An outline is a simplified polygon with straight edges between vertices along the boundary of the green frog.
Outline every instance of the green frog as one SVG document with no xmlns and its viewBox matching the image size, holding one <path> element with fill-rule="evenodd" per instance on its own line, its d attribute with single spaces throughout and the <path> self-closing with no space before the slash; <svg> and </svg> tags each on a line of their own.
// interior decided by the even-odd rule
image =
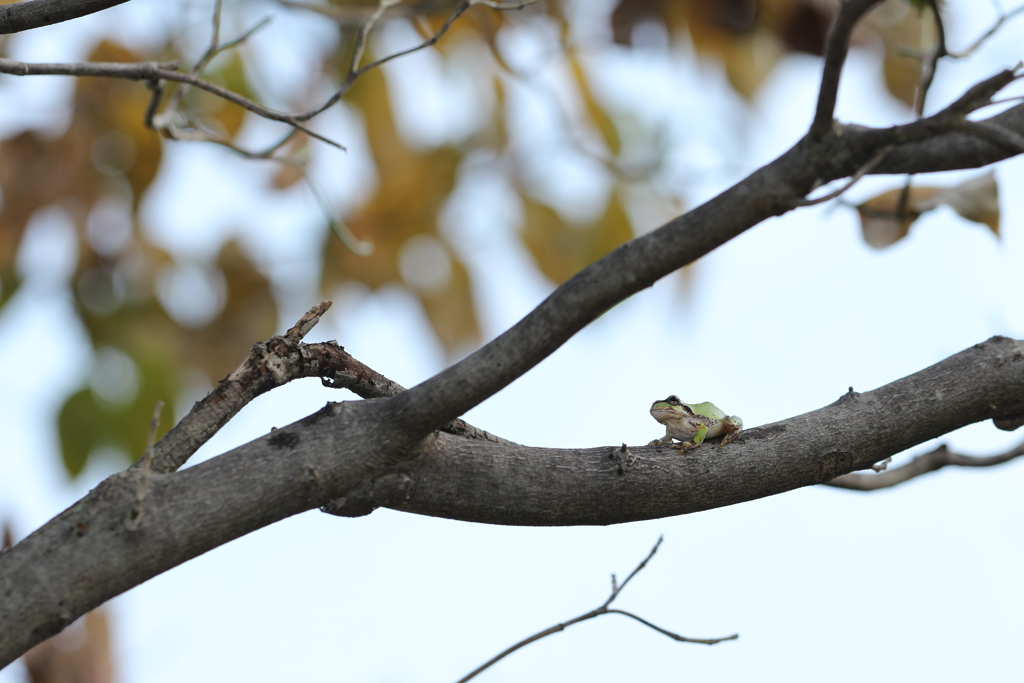
<svg viewBox="0 0 1024 683">
<path fill-rule="evenodd" d="M 665 437 L 652 441 L 648 445 L 669 444 L 671 448 L 684 452 L 697 447 L 708 437 L 716 437 L 725 434 L 720 444 L 720 448 L 734 440 L 742 431 L 742 419 L 737 416 L 729 416 L 711 402 L 692 404 L 683 403 L 677 396 L 671 395 L 665 399 L 654 402 L 650 409 L 652 417 L 667 428 Z M 672 442 L 678 440 L 678 445 Z"/>
</svg>

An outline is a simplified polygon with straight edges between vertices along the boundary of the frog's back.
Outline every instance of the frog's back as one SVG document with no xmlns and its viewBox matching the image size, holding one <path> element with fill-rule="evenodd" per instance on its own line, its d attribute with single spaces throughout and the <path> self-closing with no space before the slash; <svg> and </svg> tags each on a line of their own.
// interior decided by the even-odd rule
<svg viewBox="0 0 1024 683">
<path fill-rule="evenodd" d="M 726 418 L 728 416 L 712 402 L 702 402 L 704 403 L 691 404 L 691 408 L 695 413 L 719 420 Z"/>
</svg>

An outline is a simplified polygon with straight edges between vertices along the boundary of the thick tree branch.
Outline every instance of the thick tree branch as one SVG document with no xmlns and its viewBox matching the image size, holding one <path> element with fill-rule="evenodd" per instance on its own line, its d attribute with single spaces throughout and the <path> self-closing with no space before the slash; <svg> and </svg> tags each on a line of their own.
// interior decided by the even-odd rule
<svg viewBox="0 0 1024 683">
<path fill-rule="evenodd" d="M 859 491 L 873 491 L 896 486 L 912 479 L 941 469 L 948 466 L 973 467 L 989 467 L 1006 463 L 1024 454 L 1024 443 L 1002 454 L 981 457 L 964 455 L 950 451 L 946 445 L 942 445 L 930 452 L 920 455 L 905 465 L 875 474 L 850 473 L 838 477 L 824 485 Z"/>
<path fill-rule="evenodd" d="M 785 421 L 749 430 L 723 450 L 709 442 L 684 456 L 666 447 L 638 447 L 622 458 L 615 448 L 573 449 L 532 448 L 439 434 L 411 445 L 380 429 L 390 399 L 330 404 L 316 414 L 203 463 L 169 474 L 131 470 L 110 477 L 74 506 L 0 556 L 0 666 L 8 662 L 102 602 L 178 564 L 258 528 L 341 497 L 361 484 L 391 477 L 375 504 L 415 513 L 488 523 L 522 525 L 602 525 L 683 514 L 747 501 L 832 480 L 972 422 L 989 419 L 1007 420 L 1024 415 L 1024 342 L 996 337 L 906 378 L 865 394 L 848 393 L 831 405 Z M 137 525 L 130 522 L 140 486 L 147 487 Z"/>
<path fill-rule="evenodd" d="M 54 24 L 82 17 L 126 2 L 129 0 L 31 0 L 27 2 L 5 5 L 0 10 L 0 34 L 10 34 Z"/>
<path fill-rule="evenodd" d="M 685 514 L 746 501 L 809 485 L 828 482 L 843 474 L 863 469 L 913 446 L 973 422 L 1024 414 L 1024 342 L 996 337 L 901 380 L 864 394 L 849 392 L 830 406 L 777 423 L 750 429 L 726 448 L 702 447 L 679 457 L 659 447 L 630 448 L 628 455 L 609 447 L 588 449 L 505 448 L 482 442 L 469 442 L 442 435 L 425 446 L 416 458 L 399 465 L 395 476 L 405 477 L 404 489 L 383 491 L 376 505 L 413 513 L 488 523 L 523 525 L 608 524 Z M 982 373 L 977 382 L 967 378 L 974 372 Z"/>
</svg>

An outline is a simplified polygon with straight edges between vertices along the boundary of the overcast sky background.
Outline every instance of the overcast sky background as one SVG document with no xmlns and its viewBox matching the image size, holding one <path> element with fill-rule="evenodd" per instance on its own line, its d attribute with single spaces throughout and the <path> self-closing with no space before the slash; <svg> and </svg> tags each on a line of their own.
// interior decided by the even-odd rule
<svg viewBox="0 0 1024 683">
<path fill-rule="evenodd" d="M 1021 590 L 1024 464 L 993 469 L 943 471 L 888 491 L 865 495 L 818 487 L 695 515 L 603 528 L 510 529 L 381 511 L 349 520 L 310 511 L 232 542 L 148 582 L 111 602 L 119 682 L 233 680 L 454 681 L 511 643 L 603 603 L 612 571 L 625 576 L 664 534 L 662 550 L 620 598 L 619 606 L 689 637 L 741 636 L 712 648 L 676 643 L 627 620 L 608 615 L 531 645 L 489 670 L 479 681 L 643 680 L 898 681 L 1019 681 L 1024 602 Z M 688 402 L 711 400 L 752 428 L 816 409 L 853 388 L 864 392 L 910 374 L 995 334 L 1024 337 L 1021 160 L 999 164 L 1003 238 L 942 208 L 919 221 L 908 239 L 882 252 L 864 245 L 854 211 L 830 205 L 804 209 L 758 226 L 698 262 L 685 292 L 673 275 L 610 311 L 524 377 L 465 416 L 473 424 L 519 443 L 557 447 L 640 445 L 664 433 L 647 412 L 651 401 L 675 392 Z M 93 462 L 79 479 L 69 482 L 59 459 L 53 412 L 86 372 L 88 352 L 63 289 L 71 263 L 59 212 L 39 218 L 20 258 L 31 279 L 0 316 L 0 517 L 13 521 L 20 536 L 35 529 L 122 465 L 114 458 Z M 786 57 L 752 104 L 740 104 L 714 66 L 694 64 L 686 50 L 594 53 L 601 93 L 669 122 L 671 182 L 684 183 L 691 205 L 707 199 L 791 146 L 810 122 L 821 62 L 811 57 Z M 201 145 L 167 144 L 164 169 L 144 207 L 149 224 L 175 254 L 202 255 L 241 226 L 247 246 L 287 289 L 282 332 L 316 299 L 307 275 L 321 230 L 318 211 L 300 189 L 285 196 L 262 192 L 268 169 Z M 445 213 L 445 226 L 470 259 L 486 339 L 507 329 L 551 291 L 515 238 L 517 208 L 500 180 L 483 173 L 467 178 Z M 307 340 L 336 339 L 359 360 L 408 387 L 441 370 L 446 361 L 411 297 L 388 288 L 368 296 L 347 290 Z M 192 460 L 198 462 L 352 395 L 304 379 L 254 401 Z M 12 56 L 41 61 L 79 58 L 83 27 L 145 38 L 162 11 L 156 3 L 137 1 L 80 21 L 13 38 Z M 853 51 L 842 82 L 838 118 L 878 126 L 908 119 L 908 112 L 884 93 L 878 77 L 880 53 L 869 46 Z M 41 120 L 59 123 L 70 80 L 0 79 L 0 126 L 7 131 Z M 1020 61 L 1024 24 L 1016 23 L 972 59 L 940 68 L 930 102 L 947 103 L 976 81 Z M 341 110 L 327 118 L 351 154 L 321 153 L 317 161 L 331 191 L 356 198 L 367 167 L 356 120 Z M 438 97 L 421 123 L 401 120 L 410 139 L 441 140 L 465 121 L 466 102 Z M 552 152 L 567 204 L 594 202 L 603 181 L 590 164 Z M 940 440 L 971 455 L 1011 448 L 1022 438 L 984 422 Z M 393 64 L 418 101 L 443 91 L 437 62 L 419 54 Z M 963 47 L 992 19 L 972 3 L 952 2 L 949 40 Z M 285 71 L 303 48 L 305 19 L 277 21 L 274 35 Z M 898 185 L 899 178 L 868 178 L 848 194 L 853 202 Z M 531 126 L 550 126 L 528 92 L 512 93 Z M 919 182 L 954 184 L 981 172 L 946 173 Z M 18 663 L 0 673 L 0 683 L 22 680 Z M 521 55 L 537 49 L 523 37 Z M 935 448 L 935 441 L 899 458 Z M 267 127 L 251 121 L 253 137 Z"/>
</svg>

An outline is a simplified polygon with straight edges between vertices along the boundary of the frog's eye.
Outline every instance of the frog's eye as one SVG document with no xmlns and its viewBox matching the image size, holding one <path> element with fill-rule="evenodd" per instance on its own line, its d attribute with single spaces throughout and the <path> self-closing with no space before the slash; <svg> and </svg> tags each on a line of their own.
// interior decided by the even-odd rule
<svg viewBox="0 0 1024 683">
<path fill-rule="evenodd" d="M 671 395 L 666 398 L 664 402 L 672 404 L 680 404 L 682 403 L 678 396 L 674 395 Z"/>
</svg>

